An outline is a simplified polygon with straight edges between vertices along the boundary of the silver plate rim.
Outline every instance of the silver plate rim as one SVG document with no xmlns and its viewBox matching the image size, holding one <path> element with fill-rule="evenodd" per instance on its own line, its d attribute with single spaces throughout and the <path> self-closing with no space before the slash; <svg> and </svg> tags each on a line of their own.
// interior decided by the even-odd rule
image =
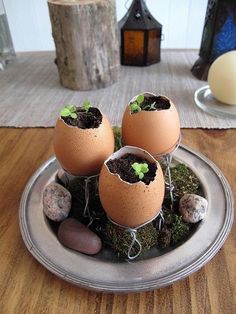
<svg viewBox="0 0 236 314">
<path fill-rule="evenodd" d="M 215 99 L 214 105 L 216 106 L 215 108 L 211 106 L 209 100 L 203 97 L 206 92 L 209 92 L 209 95 L 213 98 L 214 98 L 211 92 L 209 84 L 196 90 L 194 94 L 194 101 L 197 107 L 203 111 L 217 117 L 222 118 L 236 119 L 236 106 L 234 105 L 230 105 L 224 104 L 219 101 Z M 231 113 L 232 109 L 235 109 L 235 112 Z M 204 98 L 204 101 L 202 101 L 202 98 Z M 226 110 L 228 107 L 229 111 Z"/>
<path fill-rule="evenodd" d="M 103 284 L 105 283 L 94 280 L 93 282 L 82 278 L 76 278 L 64 272 L 54 263 L 43 256 L 42 252 L 35 246 L 33 242 L 25 220 L 25 216 L 28 209 L 26 205 L 29 194 L 32 190 L 33 185 L 36 179 L 56 160 L 55 155 L 48 160 L 32 175 L 25 188 L 21 199 L 19 211 L 19 221 L 21 234 L 26 247 L 36 260 L 51 272 L 57 276 L 71 283 L 87 289 L 103 292 L 109 292 L 122 293 L 147 291 L 164 287 L 170 285 L 179 280 L 182 280 L 198 270 L 211 260 L 223 245 L 229 234 L 232 227 L 234 216 L 233 205 L 234 207 L 233 195 L 229 183 L 219 168 L 210 160 L 202 154 L 194 151 L 186 146 L 181 144 L 179 148 L 191 154 L 196 156 L 210 167 L 218 177 L 220 181 L 225 194 L 226 208 L 226 216 L 223 227 L 215 241 L 206 252 L 200 258 L 181 270 L 170 275 L 166 276 L 163 273 L 163 277 L 139 283 L 135 282 L 125 286 L 120 285 L 118 286 L 114 283 Z"/>
</svg>

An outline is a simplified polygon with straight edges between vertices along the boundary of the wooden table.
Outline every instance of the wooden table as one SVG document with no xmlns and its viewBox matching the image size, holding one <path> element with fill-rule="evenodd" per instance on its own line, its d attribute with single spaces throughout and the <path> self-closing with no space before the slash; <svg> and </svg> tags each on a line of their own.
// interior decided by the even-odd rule
<svg viewBox="0 0 236 314">
<path fill-rule="evenodd" d="M 81 313 L 182 313 L 214 313 L 221 314 L 236 313 L 236 234 L 235 223 L 230 235 L 219 253 L 203 268 L 188 278 L 165 288 L 145 293 L 116 295 L 99 293 L 88 291 L 72 285 L 54 276 L 37 262 L 26 249 L 20 234 L 18 219 L 18 209 L 22 191 L 29 178 L 37 168 L 53 154 L 52 143 L 53 129 L 26 129 L 0 128 L 0 249 L 0 313 Z M 221 169 L 229 181 L 235 197 L 236 195 L 236 130 L 220 130 L 184 129 L 182 132 L 183 138 L 182 142 L 207 156 Z"/>
</svg>

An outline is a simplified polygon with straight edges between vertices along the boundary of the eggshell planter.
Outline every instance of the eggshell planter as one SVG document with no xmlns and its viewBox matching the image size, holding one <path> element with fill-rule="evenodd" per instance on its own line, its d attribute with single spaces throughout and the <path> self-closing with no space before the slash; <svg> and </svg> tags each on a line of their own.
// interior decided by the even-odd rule
<svg viewBox="0 0 236 314">
<path fill-rule="evenodd" d="M 70 174 L 78 176 L 91 176 L 99 173 L 104 161 L 108 156 L 114 152 L 114 137 L 111 125 L 105 115 L 103 115 L 102 122 L 98 128 L 83 129 L 68 125 L 64 122 L 62 118 L 58 118 L 55 128 L 53 142 L 55 154 L 63 169 L 65 169 Z"/>
<path fill-rule="evenodd" d="M 145 149 L 154 156 L 159 156 L 167 154 L 173 151 L 178 143 L 180 138 L 180 125 L 179 116 L 174 104 L 168 97 L 164 96 L 170 103 L 170 109 L 165 109 L 153 111 L 143 111 L 136 113 L 132 114 L 129 105 L 136 100 L 138 94 L 129 102 L 123 116 L 122 123 L 122 138 L 125 145 L 130 145 Z M 147 92 L 142 93 L 145 97 L 162 96 Z"/>
<path fill-rule="evenodd" d="M 146 151 L 136 147 L 125 146 L 113 154 L 104 162 L 99 179 L 99 190 L 100 200 L 107 215 L 116 223 L 125 227 L 135 228 L 151 220 L 156 217 L 161 208 L 164 197 L 164 180 L 162 170 L 160 164 Z M 111 159 L 117 159 L 129 153 L 134 154 L 151 162 L 157 164 L 157 168 L 156 175 L 153 181 L 148 185 L 141 181 L 132 184 L 122 180 L 118 174 L 111 173 L 106 163 Z"/>
</svg>

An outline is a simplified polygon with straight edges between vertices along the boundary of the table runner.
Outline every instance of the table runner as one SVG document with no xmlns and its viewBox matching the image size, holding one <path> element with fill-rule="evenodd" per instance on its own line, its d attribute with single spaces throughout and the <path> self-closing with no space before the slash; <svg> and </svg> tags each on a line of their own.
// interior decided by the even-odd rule
<svg viewBox="0 0 236 314">
<path fill-rule="evenodd" d="M 56 65 L 54 64 L 55 52 L 30 52 L 18 54 L 17 59 L 11 64 L 9 64 L 5 71 L 0 72 L 0 127 L 53 127 L 59 111 L 65 104 L 71 104 L 80 105 L 85 100 L 90 100 L 94 106 L 99 107 L 109 118 L 113 125 L 121 125 L 122 115 L 125 107 L 131 98 L 137 94 L 146 91 L 163 94 L 171 98 L 176 105 L 180 118 L 182 128 L 216 128 L 221 129 L 232 128 L 236 128 L 236 119 L 224 119 L 215 117 L 204 112 L 197 108 L 193 101 L 194 91 L 208 83 L 197 80 L 189 71 L 199 55 L 197 50 L 162 50 L 162 59 L 160 63 L 145 67 L 131 67 L 125 66 L 121 67 L 121 72 L 119 81 L 111 86 L 106 88 L 94 91 L 73 91 L 65 88 L 60 85 Z"/>
</svg>

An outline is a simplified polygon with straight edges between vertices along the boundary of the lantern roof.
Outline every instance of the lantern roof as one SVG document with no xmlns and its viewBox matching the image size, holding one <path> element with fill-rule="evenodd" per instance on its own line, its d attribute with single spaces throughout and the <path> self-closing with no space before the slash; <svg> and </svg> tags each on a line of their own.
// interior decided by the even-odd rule
<svg viewBox="0 0 236 314">
<path fill-rule="evenodd" d="M 145 0 L 134 0 L 131 5 L 124 17 L 119 21 L 119 27 L 123 29 L 136 29 L 134 30 L 140 29 L 144 30 L 157 29 L 161 29 L 162 25 L 154 18 L 148 9 L 144 1 Z"/>
</svg>

